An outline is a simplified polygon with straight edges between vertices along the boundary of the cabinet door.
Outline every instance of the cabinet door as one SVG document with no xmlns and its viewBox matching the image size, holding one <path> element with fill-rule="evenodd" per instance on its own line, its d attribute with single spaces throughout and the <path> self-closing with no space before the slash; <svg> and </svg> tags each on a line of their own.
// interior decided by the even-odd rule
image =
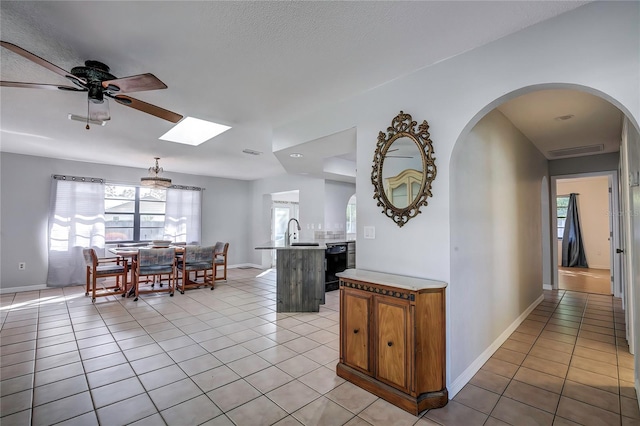
<svg viewBox="0 0 640 426">
<path fill-rule="evenodd" d="M 352 292 L 345 289 L 344 296 L 343 329 L 344 363 L 368 372 L 370 371 L 369 352 L 369 324 L 371 296 L 357 292 Z"/>
<path fill-rule="evenodd" d="M 407 336 L 409 305 L 393 298 L 381 297 L 376 297 L 375 301 L 376 327 L 376 356 L 377 362 L 376 377 L 404 390 L 408 389 L 407 382 L 407 373 L 409 369 L 407 353 Z"/>
</svg>

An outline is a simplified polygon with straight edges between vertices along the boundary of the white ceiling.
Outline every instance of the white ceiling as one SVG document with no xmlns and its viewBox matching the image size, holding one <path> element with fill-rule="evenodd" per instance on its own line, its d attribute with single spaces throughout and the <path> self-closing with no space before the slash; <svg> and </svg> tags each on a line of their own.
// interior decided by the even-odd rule
<svg viewBox="0 0 640 426">
<path fill-rule="evenodd" d="M 622 112 L 609 102 L 591 94 L 572 90 L 541 90 L 515 98 L 500 105 L 498 109 L 550 160 L 572 156 L 592 155 L 619 151 L 622 128 Z M 552 152 L 558 150 L 568 150 L 569 155 L 560 155 L 564 152 Z M 568 120 L 562 120 L 557 117 L 570 117 Z M 579 154 L 584 149 L 585 153 Z"/>
<path fill-rule="evenodd" d="M 151 72 L 168 85 L 168 89 L 130 94 L 136 98 L 188 116 L 219 122 L 234 128 L 196 148 L 158 140 L 173 124 L 112 102 L 110 123 L 84 130 L 84 124 L 67 120 L 67 113 L 86 115 L 85 94 L 5 87 L 1 88 L 1 151 L 136 167 L 145 170 L 157 155 L 167 171 L 250 180 L 282 173 L 286 170 L 272 150 L 272 129 L 297 117 L 358 94 L 416 70 L 477 47 L 587 3 L 583 1 L 556 1 L 478 2 L 474 1 L 368 2 L 162 2 L 57 2 L 4 1 L 0 2 L 0 38 L 24 48 L 68 71 L 91 58 L 109 64 L 114 75 L 121 77 Z M 64 78 L 1 48 L 1 80 L 69 84 Z M 241 153 L 246 147 L 264 153 L 258 157 Z M 354 157 L 350 152 L 332 152 L 344 161 Z M 328 169 L 340 170 L 340 160 Z"/>
</svg>

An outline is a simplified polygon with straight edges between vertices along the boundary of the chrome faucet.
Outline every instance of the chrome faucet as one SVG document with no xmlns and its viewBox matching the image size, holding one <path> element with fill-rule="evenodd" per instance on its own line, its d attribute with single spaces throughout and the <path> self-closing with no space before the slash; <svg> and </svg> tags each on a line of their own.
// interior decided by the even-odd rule
<svg viewBox="0 0 640 426">
<path fill-rule="evenodd" d="M 297 230 L 300 231 L 301 229 L 300 225 L 297 219 L 293 218 L 291 218 L 288 222 L 285 234 L 285 246 L 289 246 L 290 245 L 290 241 L 291 235 L 289 232 L 291 222 L 294 221 L 296 222 L 297 226 Z"/>
</svg>

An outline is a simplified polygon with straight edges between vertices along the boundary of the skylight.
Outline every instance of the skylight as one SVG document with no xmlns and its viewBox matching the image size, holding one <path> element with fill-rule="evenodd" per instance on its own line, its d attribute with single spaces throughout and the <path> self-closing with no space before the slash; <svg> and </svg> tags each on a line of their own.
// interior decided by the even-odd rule
<svg viewBox="0 0 640 426">
<path fill-rule="evenodd" d="M 186 117 L 166 133 L 158 139 L 196 146 L 222 133 L 232 127 L 191 117 Z"/>
</svg>

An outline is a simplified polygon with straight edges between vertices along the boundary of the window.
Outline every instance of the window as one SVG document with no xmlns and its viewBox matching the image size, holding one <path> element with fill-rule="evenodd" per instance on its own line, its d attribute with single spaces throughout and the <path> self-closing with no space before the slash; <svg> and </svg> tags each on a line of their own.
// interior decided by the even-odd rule
<svg viewBox="0 0 640 426">
<path fill-rule="evenodd" d="M 565 196 L 558 196 L 556 204 L 557 206 L 557 238 L 561 239 L 563 238 L 565 223 L 566 220 L 569 201 L 569 195 Z"/>
<path fill-rule="evenodd" d="M 163 239 L 166 203 L 166 190 L 125 185 L 106 184 L 105 189 L 105 227 L 106 235 L 105 239 L 107 243 L 149 241 Z"/>
<path fill-rule="evenodd" d="M 356 195 L 354 194 L 350 199 L 347 206 L 346 217 L 346 234 L 356 234 Z"/>
</svg>

